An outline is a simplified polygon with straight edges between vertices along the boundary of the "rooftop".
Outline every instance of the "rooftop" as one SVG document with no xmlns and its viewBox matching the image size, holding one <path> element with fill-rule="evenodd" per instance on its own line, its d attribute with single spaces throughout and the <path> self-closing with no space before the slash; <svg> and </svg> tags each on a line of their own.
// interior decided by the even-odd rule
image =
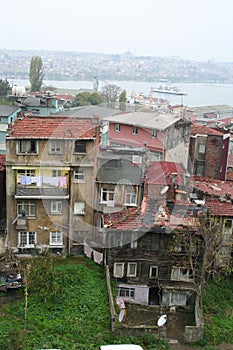
<svg viewBox="0 0 233 350">
<path fill-rule="evenodd" d="M 42 138 L 48 139 L 47 138 L 75 139 L 79 138 L 84 139 L 92 139 L 96 137 L 95 122 L 94 118 L 70 118 L 55 116 L 57 117 L 52 116 L 48 117 L 25 117 L 22 119 L 18 119 L 15 123 L 11 124 L 11 129 L 9 132 L 10 136 L 7 138 L 37 138 L 35 139 Z"/>
<path fill-rule="evenodd" d="M 178 121 L 182 119 L 182 117 L 175 114 L 169 113 L 144 112 L 130 112 L 132 113 L 127 113 L 113 116 L 104 118 L 104 120 L 105 120 L 111 123 L 118 123 L 138 126 L 151 129 L 152 128 L 158 130 L 165 130 L 169 127 L 174 124 Z"/>
<path fill-rule="evenodd" d="M 204 135 L 210 135 L 223 136 L 224 134 L 224 132 L 219 131 L 215 129 L 208 127 L 204 125 L 196 124 L 191 124 L 190 135 L 195 135 L 199 134 Z"/>
</svg>

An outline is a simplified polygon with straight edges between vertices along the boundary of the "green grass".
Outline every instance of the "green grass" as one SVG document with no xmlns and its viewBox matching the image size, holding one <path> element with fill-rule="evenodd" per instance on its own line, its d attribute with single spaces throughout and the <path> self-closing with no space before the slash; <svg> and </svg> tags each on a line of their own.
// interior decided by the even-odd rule
<svg viewBox="0 0 233 350">
<path fill-rule="evenodd" d="M 61 295 L 57 298 L 45 301 L 38 293 L 28 295 L 28 306 L 25 319 L 25 304 L 24 291 L 21 289 L 22 300 L 12 302 L 2 308 L 0 320 L 0 350 L 21 350 L 19 349 L 28 350 L 52 348 L 60 348 L 63 350 L 73 350 L 77 349 L 82 350 L 97 350 L 100 344 L 121 343 L 128 343 L 133 342 L 141 345 L 146 349 L 155 349 L 159 350 L 171 348 L 165 341 L 155 339 L 153 336 L 125 337 L 120 338 L 110 332 L 110 317 L 108 303 L 108 299 L 105 276 L 105 271 L 103 267 L 97 265 L 91 260 L 71 257 L 68 259 L 63 259 L 56 262 L 56 276 L 59 275 L 62 282 L 66 287 Z"/>
<path fill-rule="evenodd" d="M 229 278 L 230 279 L 220 279 L 213 281 L 207 286 L 204 295 L 203 306 L 203 313 L 205 321 L 205 328 L 204 337 L 200 344 L 205 345 L 215 345 L 223 343 L 229 344 L 233 344 L 233 280 Z"/>
</svg>

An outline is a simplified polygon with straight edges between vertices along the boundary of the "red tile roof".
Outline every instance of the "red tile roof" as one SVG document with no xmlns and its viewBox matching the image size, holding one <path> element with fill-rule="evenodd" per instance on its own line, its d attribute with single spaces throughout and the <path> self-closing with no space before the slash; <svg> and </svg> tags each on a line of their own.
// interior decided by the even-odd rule
<svg viewBox="0 0 233 350">
<path fill-rule="evenodd" d="M 186 212 L 184 211 L 182 202 L 180 213 L 178 208 L 176 208 L 176 215 L 170 215 L 167 206 L 160 206 L 158 207 L 156 203 L 151 201 L 147 197 L 143 197 L 142 210 L 136 208 L 128 209 L 116 213 L 106 214 L 105 213 L 104 220 L 106 227 L 117 230 L 126 231 L 137 230 L 142 231 L 146 231 L 154 227 L 166 227 L 170 229 L 185 227 L 188 227 L 196 229 L 199 225 L 199 221 L 191 215 L 185 215 L 191 207 L 187 202 L 186 205 Z M 178 202 L 177 205 L 179 207 Z"/>
<path fill-rule="evenodd" d="M 192 125 L 191 123 L 190 134 L 191 135 L 201 134 L 204 135 L 210 135 L 223 136 L 224 133 L 215 129 L 202 125 L 193 123 Z"/>
<path fill-rule="evenodd" d="M 191 180 L 192 181 L 192 185 L 195 190 L 199 190 L 201 192 L 210 196 L 217 197 L 224 197 L 228 193 L 230 194 L 233 199 L 233 183 L 229 181 L 227 181 L 227 182 L 214 179 L 203 178 L 199 176 L 193 176 Z"/>
<path fill-rule="evenodd" d="M 61 139 L 69 138 L 74 139 L 78 138 L 89 139 L 95 138 L 96 134 L 95 129 L 95 122 L 93 118 L 77 118 L 73 117 L 71 118 L 55 116 L 48 117 L 26 117 L 22 119 L 18 119 L 15 123 L 11 125 L 12 130 L 11 130 L 9 138 L 63 138 Z"/>
<path fill-rule="evenodd" d="M 177 174 L 176 179 L 176 183 L 179 185 L 184 185 L 184 181 L 183 176 L 186 172 L 182 165 L 178 163 L 161 161 L 162 162 L 154 162 L 150 164 L 147 174 L 147 178 L 146 181 L 148 184 L 159 185 L 171 185 L 172 183 L 173 174 Z"/>
<path fill-rule="evenodd" d="M 209 200 L 207 201 L 206 202 L 206 207 L 207 207 L 210 214 L 210 215 L 217 216 L 222 216 L 233 217 L 233 206 L 231 202 L 229 201 L 210 200 Z"/>
</svg>

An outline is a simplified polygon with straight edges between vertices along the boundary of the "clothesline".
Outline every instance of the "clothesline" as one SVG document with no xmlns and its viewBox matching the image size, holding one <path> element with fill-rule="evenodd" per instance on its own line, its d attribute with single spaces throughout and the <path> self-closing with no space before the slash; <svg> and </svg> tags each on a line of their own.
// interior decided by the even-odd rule
<svg viewBox="0 0 233 350">
<path fill-rule="evenodd" d="M 45 184 L 57 187 L 66 187 L 67 181 L 66 176 L 55 177 L 41 176 L 22 176 L 20 179 L 20 184 L 23 185 L 28 185 L 35 184 L 40 187 L 43 184 Z"/>
</svg>

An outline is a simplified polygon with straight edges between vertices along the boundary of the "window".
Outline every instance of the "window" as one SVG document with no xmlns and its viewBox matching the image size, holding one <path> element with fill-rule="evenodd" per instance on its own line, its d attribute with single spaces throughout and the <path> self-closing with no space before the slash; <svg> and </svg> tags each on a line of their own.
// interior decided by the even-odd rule
<svg viewBox="0 0 233 350">
<path fill-rule="evenodd" d="M 156 279 L 158 278 L 158 267 L 156 266 L 150 266 L 149 274 L 149 278 Z"/>
<path fill-rule="evenodd" d="M 137 196 L 136 192 L 134 191 L 127 191 L 125 195 L 125 205 L 132 206 L 136 206 Z"/>
<path fill-rule="evenodd" d="M 158 250 L 156 251 L 160 250 L 160 236 L 156 234 L 152 233 L 150 239 L 151 237 L 150 242 L 151 251 L 152 250 Z"/>
<path fill-rule="evenodd" d="M 117 277 L 122 278 L 124 275 L 124 263 L 114 263 L 114 269 L 113 273 L 114 277 Z"/>
<path fill-rule="evenodd" d="M 21 182 L 22 177 L 34 177 L 35 175 L 35 170 L 33 169 L 19 169 L 17 172 L 17 183 L 20 184 Z"/>
<path fill-rule="evenodd" d="M 62 175 L 62 171 L 60 170 L 52 170 L 52 177 L 61 177 Z"/>
<path fill-rule="evenodd" d="M 162 296 L 162 305 L 170 306 L 174 305 L 178 305 L 185 306 L 186 304 L 186 294 L 185 292 L 171 291 L 163 291 Z"/>
<path fill-rule="evenodd" d="M 153 129 L 152 130 L 152 138 L 157 138 L 157 130 Z"/>
<path fill-rule="evenodd" d="M 50 243 L 48 244 L 55 246 L 53 245 L 60 246 L 63 244 L 63 233 L 59 231 L 53 231 L 51 232 L 50 233 Z"/>
<path fill-rule="evenodd" d="M 37 154 L 38 152 L 38 145 L 37 140 L 33 140 L 33 139 L 31 140 L 22 140 L 18 141 L 18 144 L 17 153 L 25 154 L 28 153 L 33 154 Z"/>
<path fill-rule="evenodd" d="M 171 280 L 176 280 L 189 281 L 193 279 L 192 269 L 183 268 L 177 267 L 173 267 L 172 269 L 171 276 Z"/>
<path fill-rule="evenodd" d="M 137 126 L 133 126 L 132 128 L 132 132 L 135 136 L 136 135 L 138 134 L 138 130 Z"/>
<path fill-rule="evenodd" d="M 173 291 L 171 297 L 171 305 L 184 305 L 182 306 L 186 305 L 186 293 L 184 292 Z"/>
<path fill-rule="evenodd" d="M 17 214 L 21 216 L 25 216 L 24 215 L 28 217 L 35 217 L 36 213 L 36 207 L 35 203 L 28 201 L 18 201 L 17 208 Z"/>
<path fill-rule="evenodd" d="M 205 153 L 205 147 L 206 147 L 205 143 L 198 143 L 198 153 L 203 153 L 201 154 Z"/>
<path fill-rule="evenodd" d="M 49 149 L 50 153 L 62 153 L 62 147 L 61 140 L 50 140 L 49 146 L 51 147 Z"/>
<path fill-rule="evenodd" d="M 130 277 L 136 277 L 137 269 L 137 263 L 128 263 L 127 270 L 127 276 Z"/>
<path fill-rule="evenodd" d="M 62 202 L 60 201 L 52 201 L 51 204 L 51 213 L 54 214 L 61 214 L 62 212 Z"/>
<path fill-rule="evenodd" d="M 135 164 L 141 164 L 142 162 L 142 156 L 137 155 L 133 155 L 132 158 L 132 163 Z"/>
<path fill-rule="evenodd" d="M 18 246 L 21 247 L 31 248 L 35 247 L 36 243 L 36 239 L 37 237 L 36 232 L 19 232 L 18 235 Z"/>
<path fill-rule="evenodd" d="M 74 214 L 84 215 L 85 213 L 85 202 L 75 202 L 74 205 Z"/>
<path fill-rule="evenodd" d="M 114 201 L 114 188 L 101 188 L 101 202 L 110 202 Z"/>
<path fill-rule="evenodd" d="M 204 174 L 204 164 L 202 163 L 197 163 L 196 168 L 195 175 L 203 176 Z"/>
<path fill-rule="evenodd" d="M 117 290 L 117 295 L 121 297 L 129 298 L 134 299 L 135 297 L 135 288 L 134 288 L 118 287 Z"/>
<path fill-rule="evenodd" d="M 85 180 L 85 171 L 80 169 L 75 171 L 74 172 L 74 180 L 78 182 L 83 182 L 84 184 Z"/>
<path fill-rule="evenodd" d="M 86 141 L 82 140 L 76 140 L 75 143 L 75 153 L 86 153 Z"/>
<path fill-rule="evenodd" d="M 133 232 L 131 236 L 131 239 L 130 248 L 137 248 L 138 245 L 137 234 Z"/>
<path fill-rule="evenodd" d="M 121 126 L 119 123 L 116 123 L 115 126 L 115 130 L 119 132 L 120 132 Z"/>
<path fill-rule="evenodd" d="M 232 220 L 228 219 L 225 219 L 224 222 L 224 227 L 230 229 L 232 228 Z"/>
</svg>

